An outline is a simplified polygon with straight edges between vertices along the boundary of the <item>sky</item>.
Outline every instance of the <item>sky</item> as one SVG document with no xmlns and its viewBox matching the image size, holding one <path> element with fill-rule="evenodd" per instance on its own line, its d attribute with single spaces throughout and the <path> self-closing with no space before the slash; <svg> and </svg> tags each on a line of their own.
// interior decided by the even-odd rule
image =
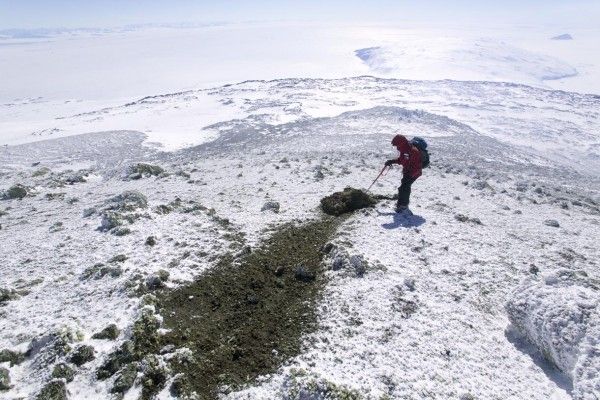
<svg viewBox="0 0 600 400">
<path fill-rule="evenodd" d="M 217 0 L 85 0 L 0 0 L 0 29 L 32 28 L 72 28 L 87 27 L 106 28 L 133 24 L 190 22 L 195 23 L 287 20 L 386 22 L 405 21 L 460 23 L 507 23 L 556 25 L 597 26 L 600 19 L 600 0 L 453 0 L 374 0 L 370 1 L 348 0 Z"/>
</svg>

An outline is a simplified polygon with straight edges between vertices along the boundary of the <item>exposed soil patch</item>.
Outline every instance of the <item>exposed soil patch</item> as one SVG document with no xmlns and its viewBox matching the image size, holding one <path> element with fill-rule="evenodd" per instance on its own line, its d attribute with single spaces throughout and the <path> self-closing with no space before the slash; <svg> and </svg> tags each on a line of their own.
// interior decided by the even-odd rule
<svg viewBox="0 0 600 400">
<path fill-rule="evenodd" d="M 317 320 L 315 306 L 324 283 L 321 261 L 323 254 L 321 249 L 334 233 L 341 220 L 327 217 L 301 226 L 286 226 L 273 235 L 262 248 L 256 250 L 237 263 L 231 258 L 223 259 L 217 267 L 208 271 L 192 284 L 166 293 L 160 299 L 160 312 L 164 318 L 164 327 L 172 330 L 163 339 L 165 345 L 170 344 L 191 349 L 194 355 L 194 360 L 181 365 L 173 364 L 174 372 L 184 373 L 184 392 L 197 392 L 201 399 L 213 399 L 217 397 L 219 387 L 223 385 L 236 386 L 247 383 L 260 376 L 274 371 L 286 360 L 300 353 L 303 335 L 315 329 Z"/>
</svg>

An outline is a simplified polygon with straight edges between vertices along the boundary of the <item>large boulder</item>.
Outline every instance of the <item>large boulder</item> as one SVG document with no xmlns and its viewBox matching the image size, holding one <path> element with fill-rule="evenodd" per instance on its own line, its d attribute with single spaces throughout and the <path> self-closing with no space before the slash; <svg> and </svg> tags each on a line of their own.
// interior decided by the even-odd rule
<svg viewBox="0 0 600 400">
<path fill-rule="evenodd" d="M 341 192 L 336 192 L 331 195 L 321 199 L 321 209 L 327 214 L 337 216 L 367 207 L 371 207 L 376 204 L 376 200 L 364 191 L 348 187 Z"/>
<path fill-rule="evenodd" d="M 600 302 L 599 283 L 589 278 L 584 272 L 564 269 L 545 275 L 542 279 L 528 278 L 514 290 L 505 306 L 510 321 L 517 332 L 536 347 L 545 358 L 573 380 L 573 391 L 574 399 L 586 399 L 585 394 L 600 390 L 600 376 L 596 373 L 600 367 L 600 352 L 597 351 L 600 328 L 599 306 Z"/>
</svg>

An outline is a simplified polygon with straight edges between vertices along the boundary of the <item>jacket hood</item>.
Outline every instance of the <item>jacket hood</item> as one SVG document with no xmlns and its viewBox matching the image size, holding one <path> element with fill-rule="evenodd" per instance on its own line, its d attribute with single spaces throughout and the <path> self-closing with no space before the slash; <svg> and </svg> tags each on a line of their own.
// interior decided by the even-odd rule
<svg viewBox="0 0 600 400">
<path fill-rule="evenodd" d="M 410 150 L 410 145 L 406 137 L 402 135 L 398 134 L 393 139 L 391 143 L 393 145 L 402 153 L 408 153 Z"/>
</svg>

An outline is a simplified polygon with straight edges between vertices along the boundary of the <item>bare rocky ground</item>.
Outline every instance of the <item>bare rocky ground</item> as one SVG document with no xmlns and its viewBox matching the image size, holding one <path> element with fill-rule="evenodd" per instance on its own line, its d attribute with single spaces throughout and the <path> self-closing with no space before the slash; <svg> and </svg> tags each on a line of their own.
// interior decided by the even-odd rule
<svg viewBox="0 0 600 400">
<path fill-rule="evenodd" d="M 535 152 L 487 137 L 465 124 L 393 107 L 377 107 L 328 118 L 308 118 L 280 125 L 249 119 L 229 122 L 217 127 L 222 135 L 214 142 L 168 154 L 143 144 L 144 134 L 127 131 L 95 133 L 5 148 L 0 151 L 1 224 L 0 331 L 0 395 L 9 398 L 250 398 L 322 399 L 373 398 L 566 398 L 589 399 L 598 392 L 596 345 L 590 335 L 596 329 L 599 219 L 598 178 L 550 161 Z M 329 224 L 319 209 L 320 198 L 349 186 L 367 187 L 390 155 L 389 132 L 366 134 L 369 126 L 386 119 L 417 123 L 433 132 L 452 131 L 453 136 L 428 135 L 433 164 L 413 188 L 413 217 L 393 215 L 393 201 L 385 201 Z M 393 195 L 401 174 L 394 169 L 375 186 L 374 193 Z M 353 123 L 361 133 L 347 135 Z M 544 299 L 563 306 L 553 310 Z"/>
</svg>

